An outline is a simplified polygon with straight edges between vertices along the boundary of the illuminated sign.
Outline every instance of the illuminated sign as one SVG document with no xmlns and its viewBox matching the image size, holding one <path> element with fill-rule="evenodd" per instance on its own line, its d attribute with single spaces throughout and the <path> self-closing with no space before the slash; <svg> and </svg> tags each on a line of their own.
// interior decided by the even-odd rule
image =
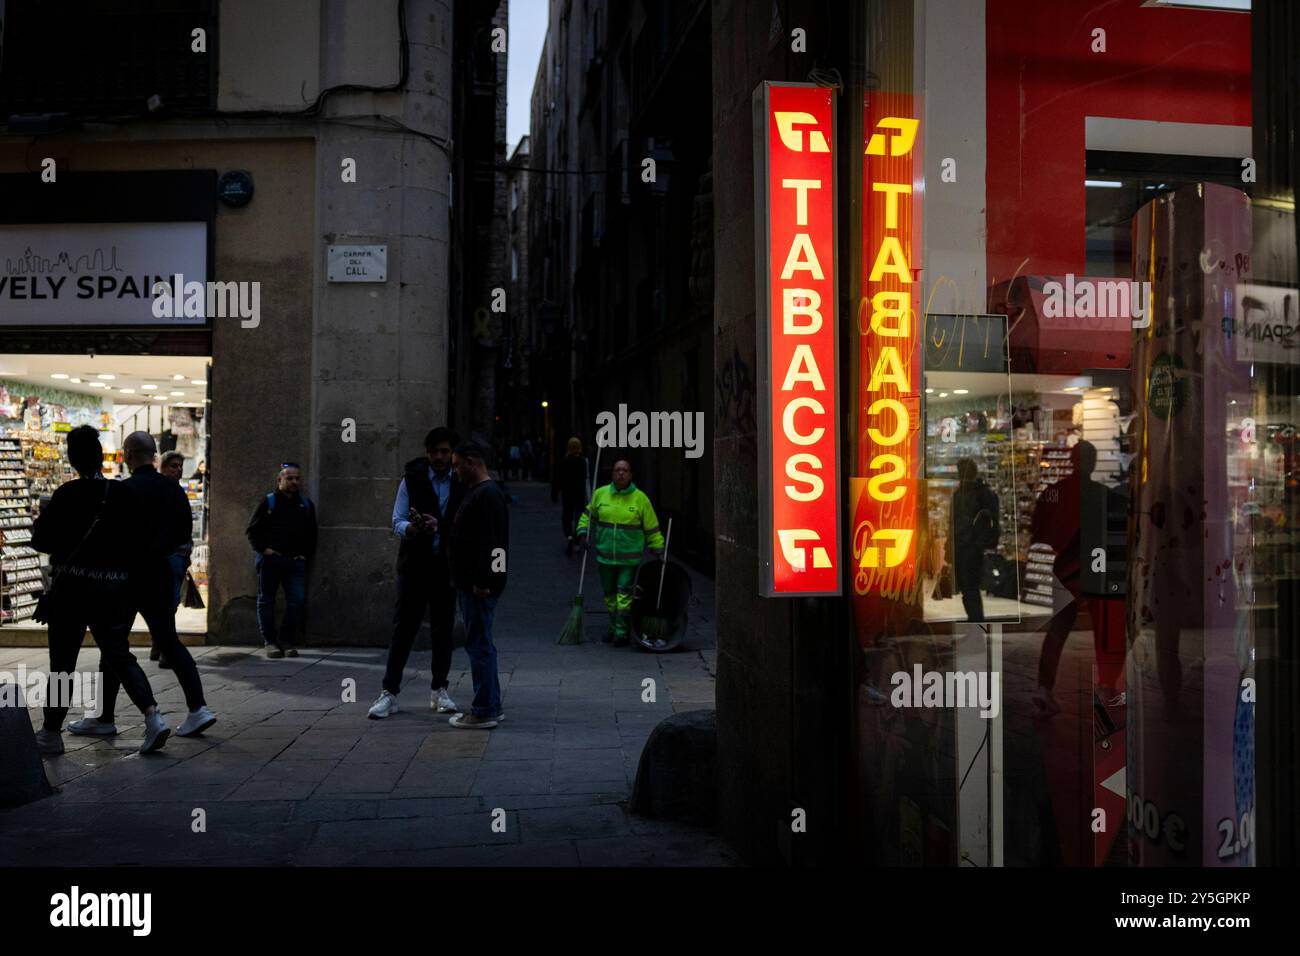
<svg viewBox="0 0 1300 956">
<path fill-rule="evenodd" d="M 919 489 L 918 430 L 921 426 L 919 388 L 921 370 L 919 201 L 913 186 L 920 176 L 919 120 L 912 118 L 912 97 L 898 94 L 868 94 L 864 117 L 861 294 L 857 316 L 858 348 L 858 427 L 855 477 L 850 481 L 854 511 L 852 546 L 854 565 L 854 595 L 919 606 L 918 544 L 924 516 L 918 514 Z"/>
<path fill-rule="evenodd" d="M 835 90 L 815 85 L 764 83 L 754 93 L 758 359 L 760 409 L 760 553 L 761 593 L 765 596 L 837 595 L 841 593 L 838 431 L 839 427 L 835 241 L 836 237 Z"/>
</svg>

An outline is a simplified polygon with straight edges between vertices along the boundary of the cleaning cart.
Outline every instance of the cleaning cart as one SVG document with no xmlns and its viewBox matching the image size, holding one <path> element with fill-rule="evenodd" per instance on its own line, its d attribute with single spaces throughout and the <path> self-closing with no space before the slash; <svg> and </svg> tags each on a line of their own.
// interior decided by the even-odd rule
<svg viewBox="0 0 1300 956">
<path fill-rule="evenodd" d="M 691 580 L 685 569 L 671 560 L 652 558 L 641 563 L 637 570 L 630 613 L 631 636 L 633 643 L 649 651 L 661 653 L 675 650 L 683 644 L 688 620 L 688 612 L 692 590 Z"/>
</svg>

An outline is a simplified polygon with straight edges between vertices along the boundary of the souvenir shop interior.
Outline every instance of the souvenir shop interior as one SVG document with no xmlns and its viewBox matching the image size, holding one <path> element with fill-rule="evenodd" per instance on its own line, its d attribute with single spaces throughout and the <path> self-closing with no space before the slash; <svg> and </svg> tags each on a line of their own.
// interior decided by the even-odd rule
<svg viewBox="0 0 1300 956">
<path fill-rule="evenodd" d="M 1078 496 L 1073 499 L 1074 514 L 1058 521 L 1054 515 L 1063 503 L 1062 482 L 1101 486 L 1100 499 L 1111 504 L 1095 525 L 1111 560 L 1108 574 L 1123 576 L 1126 511 L 1124 501 L 1134 439 L 1129 430 L 1134 418 L 1127 370 L 1096 370 L 1078 376 L 1031 374 L 927 372 L 925 381 L 927 503 L 931 550 L 925 598 L 926 621 L 966 620 L 960 594 L 955 589 L 951 532 L 952 495 L 958 484 L 958 461 L 969 458 L 996 499 L 998 512 L 996 545 L 984 554 L 981 583 L 985 615 L 989 620 L 1020 621 L 1048 616 L 1069 600 L 1052 568 L 1065 542 L 1055 541 L 1054 530 L 1079 529 Z M 1079 443 L 1090 445 L 1095 455 L 1080 456 Z M 1092 466 L 1089 473 L 1075 475 L 1081 461 Z"/>
<path fill-rule="evenodd" d="M 62 355 L 0 355 L 0 612 L 0 627 L 41 627 L 30 619 L 36 603 L 49 578 L 48 557 L 31 548 L 32 526 L 42 506 L 59 485 L 76 477 L 66 457 L 66 436 L 73 428 L 88 424 L 98 429 L 104 451 L 102 473 L 108 479 L 123 479 L 122 442 L 134 431 L 148 431 L 156 440 L 160 457 L 173 450 L 184 457 L 180 481 L 191 502 L 193 547 L 189 580 L 177 619 L 179 632 L 206 632 L 208 546 L 207 542 L 208 358 L 190 356 Z"/>
</svg>

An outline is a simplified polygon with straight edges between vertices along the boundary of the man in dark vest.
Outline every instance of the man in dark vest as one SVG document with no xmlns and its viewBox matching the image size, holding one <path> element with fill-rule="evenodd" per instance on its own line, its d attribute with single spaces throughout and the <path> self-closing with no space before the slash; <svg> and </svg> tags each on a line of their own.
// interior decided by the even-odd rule
<svg viewBox="0 0 1300 956">
<path fill-rule="evenodd" d="M 393 630 L 381 695 L 368 711 L 370 719 L 383 719 L 396 712 L 403 672 L 427 607 L 432 640 L 432 677 L 430 707 L 436 713 L 454 713 L 456 709 L 448 690 L 456 596 L 450 580 L 444 534 L 462 498 L 464 489 L 451 468 L 452 453 L 458 439 L 448 428 L 440 427 L 433 429 L 425 438 L 426 455 L 408 462 L 395 499 L 392 515 L 392 530 L 401 539 L 397 563 L 397 590 Z"/>
</svg>

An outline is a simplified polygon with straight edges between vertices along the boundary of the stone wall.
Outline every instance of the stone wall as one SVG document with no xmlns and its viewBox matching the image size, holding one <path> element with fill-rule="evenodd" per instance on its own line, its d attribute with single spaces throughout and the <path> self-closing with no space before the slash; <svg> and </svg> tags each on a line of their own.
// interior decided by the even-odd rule
<svg viewBox="0 0 1300 956">
<path fill-rule="evenodd" d="M 838 771 L 851 686 L 846 660 L 850 635 L 843 601 L 759 598 L 757 519 L 759 513 L 755 299 L 755 259 L 752 92 L 762 80 L 804 81 L 813 61 L 790 52 L 789 30 L 801 25 L 809 31 L 809 44 L 830 42 L 813 12 L 790 22 L 774 21 L 772 5 L 720 0 L 712 6 L 714 283 L 714 372 L 719 388 L 714 407 L 714 462 L 718 662 L 717 682 L 719 817 L 724 835 L 753 863 L 823 861 L 832 853 L 839 812 Z M 792 810 L 806 812 L 807 833 L 791 833 Z M 796 3 L 782 6 L 787 17 L 799 17 L 819 5 Z"/>
</svg>

